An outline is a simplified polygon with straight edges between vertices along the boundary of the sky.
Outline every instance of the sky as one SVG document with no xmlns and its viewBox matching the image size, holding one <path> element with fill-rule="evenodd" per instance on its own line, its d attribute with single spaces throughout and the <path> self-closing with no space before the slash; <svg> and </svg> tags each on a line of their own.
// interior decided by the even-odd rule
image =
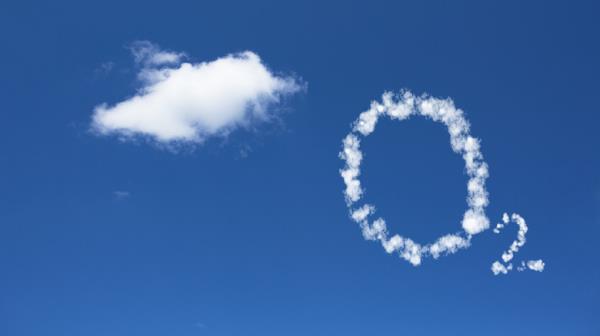
<svg viewBox="0 0 600 336">
<path fill-rule="evenodd" d="M 0 59 L 2 63 L 0 124 L 0 334 L 15 336 L 244 336 L 345 335 L 600 335 L 600 276 L 596 238 L 600 235 L 600 112 L 596 103 L 600 73 L 598 5 L 591 1 L 454 1 L 323 1 L 117 2 L 22 1 L 0 3 Z M 410 118 L 395 120 L 381 96 L 390 91 L 394 106 L 404 103 L 408 91 L 420 102 L 444 103 L 471 125 L 460 134 L 462 146 L 452 147 L 447 125 L 417 103 Z M 342 141 L 351 133 L 360 138 L 362 203 L 355 205 L 340 172 L 348 168 Z M 519 217 L 527 223 L 526 243 L 513 256 L 514 270 L 494 275 L 491 267 L 517 238 Z M 434 259 L 429 245 L 446 234 L 454 234 L 468 245 Z M 419 264 L 391 237 L 395 235 L 421 244 Z M 363 203 L 376 207 L 365 224 L 350 215 Z M 468 209 L 485 215 L 489 222 L 463 226 Z M 462 157 L 470 152 L 488 173 L 470 171 Z M 528 260 L 545 262 L 543 272 L 516 268 Z M 521 215 L 493 233 L 504 213 Z M 372 132 L 354 121 L 379 117 Z M 385 231 L 371 231 L 377 218 L 385 220 Z"/>
</svg>

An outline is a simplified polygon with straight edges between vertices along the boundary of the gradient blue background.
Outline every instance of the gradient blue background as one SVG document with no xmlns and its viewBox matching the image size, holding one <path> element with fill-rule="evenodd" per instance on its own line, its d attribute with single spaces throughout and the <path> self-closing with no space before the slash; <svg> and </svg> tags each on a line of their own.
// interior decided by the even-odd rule
<svg viewBox="0 0 600 336">
<path fill-rule="evenodd" d="M 0 126 L 0 335 L 89 336 L 290 335 L 599 335 L 600 142 L 598 101 L 600 9 L 593 1 L 471 2 L 419 1 L 319 2 L 244 1 L 180 2 L 7 2 L 0 3 L 1 89 Z M 504 211 L 522 213 L 530 227 L 527 243 L 515 260 L 543 258 L 548 264 L 545 273 L 526 272 L 494 277 L 488 269 L 515 237 L 514 226 L 495 236 L 490 230 L 475 237 L 472 249 L 415 268 L 362 239 L 358 226 L 348 219 L 338 171 L 343 163 L 336 157 L 351 121 L 385 90 L 403 89 L 451 98 L 466 112 L 492 171 L 488 186 L 491 197 L 488 216 L 495 223 Z M 136 144 L 91 134 L 88 129 L 93 106 L 103 102 L 113 103 L 135 92 L 134 66 L 125 45 L 144 38 L 171 50 L 187 52 L 195 61 L 208 61 L 234 51 L 255 50 L 273 70 L 299 75 L 308 83 L 308 90 L 285 105 L 282 124 L 262 127 L 259 132 L 240 132 L 227 139 L 214 139 L 195 150 L 172 153 L 141 142 Z M 425 242 L 459 229 L 466 193 L 462 159 L 451 152 L 445 127 L 415 118 L 403 123 L 384 121 L 365 143 L 364 176 L 368 201 L 376 204 L 392 230 Z M 131 196 L 118 200 L 112 192 L 128 191 Z M 101 69 L 108 61 L 114 64 L 110 72 Z"/>
</svg>

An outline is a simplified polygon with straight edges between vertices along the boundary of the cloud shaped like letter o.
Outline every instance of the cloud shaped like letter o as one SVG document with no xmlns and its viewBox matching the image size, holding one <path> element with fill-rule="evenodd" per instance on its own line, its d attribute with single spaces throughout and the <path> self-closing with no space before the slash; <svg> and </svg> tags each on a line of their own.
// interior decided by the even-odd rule
<svg viewBox="0 0 600 336">
<path fill-rule="evenodd" d="M 470 134 L 469 123 L 465 118 L 463 111 L 455 107 L 452 100 L 424 96 L 416 96 L 407 90 L 397 95 L 387 92 L 383 94 L 381 102 L 372 102 L 369 110 L 360 114 L 353 126 L 352 132 L 343 139 L 343 149 L 339 157 L 345 161 L 345 166 L 340 172 L 345 184 L 345 196 L 351 218 L 360 225 L 364 238 L 368 240 L 379 241 L 387 253 L 397 252 L 399 256 L 416 266 L 421 264 L 423 258 L 429 256 L 435 259 L 442 255 L 454 253 L 461 249 L 469 247 L 472 236 L 489 228 L 489 221 L 484 211 L 489 202 L 485 184 L 488 174 L 488 165 L 484 162 L 479 140 Z M 373 132 L 380 117 L 385 116 L 397 120 L 404 120 L 414 115 L 420 116 L 442 123 L 446 126 L 450 135 L 450 142 L 452 150 L 463 157 L 468 177 L 467 188 L 468 192 L 467 203 L 468 207 L 462 219 L 462 231 L 442 236 L 432 243 L 423 245 L 398 234 L 390 235 L 383 217 L 371 220 L 376 207 L 370 204 L 355 205 L 362 199 L 363 193 L 360 178 L 360 166 L 363 156 L 360 147 L 361 138 L 365 137 Z"/>
</svg>

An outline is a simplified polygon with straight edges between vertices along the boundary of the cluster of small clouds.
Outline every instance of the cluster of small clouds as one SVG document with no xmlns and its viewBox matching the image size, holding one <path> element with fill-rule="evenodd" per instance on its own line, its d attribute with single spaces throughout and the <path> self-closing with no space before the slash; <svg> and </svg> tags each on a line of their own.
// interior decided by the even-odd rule
<svg viewBox="0 0 600 336">
<path fill-rule="evenodd" d="M 137 77 L 142 85 L 133 96 L 113 105 L 101 104 L 95 107 L 92 119 L 92 129 L 101 134 L 115 134 L 127 139 L 138 136 L 148 137 L 162 144 L 185 143 L 200 143 L 212 136 L 225 135 L 240 127 L 249 127 L 258 122 L 265 122 L 275 118 L 274 105 L 280 103 L 282 99 L 303 89 L 303 84 L 294 77 L 276 75 L 265 66 L 258 55 L 250 51 L 225 56 L 209 62 L 193 63 L 183 61 L 189 58 L 185 53 L 161 50 L 157 45 L 147 41 L 139 41 L 132 44 L 130 49 L 134 59 L 140 68 Z"/>
<path fill-rule="evenodd" d="M 464 115 L 463 111 L 455 107 L 452 99 L 440 99 L 424 95 L 416 96 L 407 90 L 397 95 L 387 92 L 383 94 L 381 102 L 374 101 L 368 110 L 362 113 L 354 123 L 352 132 L 343 139 L 343 149 L 339 156 L 345 161 L 345 166 L 340 172 L 345 184 L 345 198 L 350 211 L 351 218 L 360 225 L 364 239 L 380 242 L 387 253 L 397 252 L 399 256 L 416 266 L 421 264 L 423 257 L 430 256 L 436 259 L 442 255 L 451 254 L 470 246 L 471 237 L 489 228 L 489 221 L 485 213 L 485 208 L 489 202 L 485 182 L 489 174 L 487 165 L 480 150 L 480 141 L 470 135 L 470 126 Z M 390 237 L 385 220 L 381 217 L 369 222 L 369 217 L 375 213 L 375 207 L 369 203 L 358 207 L 354 206 L 362 197 L 364 193 L 360 180 L 360 166 L 363 156 L 360 147 L 360 138 L 365 137 L 373 132 L 380 117 L 386 116 L 394 120 L 405 120 L 413 115 L 422 116 L 445 125 L 450 135 L 451 149 L 462 156 L 465 162 L 466 171 L 469 178 L 467 185 L 468 192 L 467 201 L 468 207 L 461 222 L 464 231 L 439 237 L 434 243 L 422 245 L 406 237 L 396 234 Z"/>
<path fill-rule="evenodd" d="M 517 237 L 511 244 L 507 251 L 504 252 L 501 257 L 502 262 L 496 261 L 492 264 L 491 269 L 494 275 L 505 274 L 514 269 L 512 262 L 514 256 L 526 242 L 526 234 L 528 230 L 528 227 L 524 218 L 518 214 L 514 213 L 510 216 L 505 212 L 502 217 L 502 222 L 497 224 L 493 231 L 494 233 L 499 234 L 503 228 L 511 222 L 511 221 L 518 225 L 519 229 L 518 230 Z M 545 264 L 543 260 L 539 259 L 540 260 L 530 260 L 526 262 L 522 261 L 520 265 L 515 268 L 519 271 L 523 271 L 529 269 L 535 271 L 541 272 L 544 270 Z"/>
</svg>

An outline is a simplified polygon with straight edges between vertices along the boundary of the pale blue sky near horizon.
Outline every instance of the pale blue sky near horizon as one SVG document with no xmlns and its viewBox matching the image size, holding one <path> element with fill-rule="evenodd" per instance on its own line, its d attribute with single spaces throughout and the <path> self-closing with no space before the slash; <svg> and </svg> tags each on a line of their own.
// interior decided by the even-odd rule
<svg viewBox="0 0 600 336">
<path fill-rule="evenodd" d="M 394 334 L 427 335 L 600 335 L 600 277 L 596 239 L 600 233 L 600 114 L 596 105 L 600 65 L 598 4 L 592 1 L 486 1 L 331 1 L 115 2 L 25 1 L 0 4 L 0 58 L 2 62 L 0 131 L 0 335 L 34 336 L 346 335 Z M 548 264 L 542 273 L 527 271 L 494 277 L 489 268 L 517 235 L 513 226 L 496 235 L 489 230 L 474 237 L 471 248 L 415 267 L 362 238 L 359 226 L 348 217 L 339 170 L 341 142 L 357 116 L 385 91 L 405 90 L 451 99 L 464 110 L 490 169 L 488 218 L 495 224 L 505 211 L 521 213 L 529 225 L 528 241 L 515 260 L 542 259 Z M 300 78 L 307 87 L 275 107 L 279 120 L 174 151 L 144 140 L 127 141 L 89 131 L 94 108 L 102 103 L 114 104 L 133 95 L 139 84 L 128 45 L 147 39 L 168 50 L 185 52 L 191 62 L 205 62 L 250 49 L 274 72 Z M 364 144 L 363 180 L 370 200 L 392 229 L 424 243 L 458 229 L 466 206 L 466 179 L 463 160 L 451 151 L 445 126 L 415 117 L 402 123 L 383 119 Z"/>
</svg>

